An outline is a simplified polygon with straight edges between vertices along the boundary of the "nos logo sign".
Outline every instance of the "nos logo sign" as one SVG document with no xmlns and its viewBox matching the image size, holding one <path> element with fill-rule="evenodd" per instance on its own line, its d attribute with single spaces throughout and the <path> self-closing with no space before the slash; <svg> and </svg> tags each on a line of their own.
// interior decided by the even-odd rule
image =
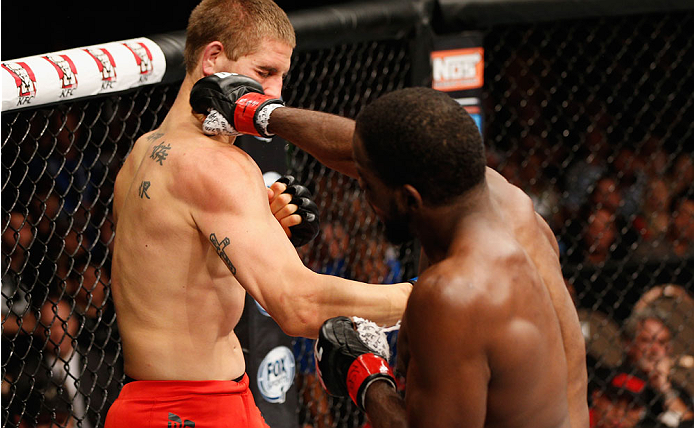
<svg viewBox="0 0 694 428">
<path fill-rule="evenodd" d="M 436 51 L 431 53 L 433 73 L 433 89 L 448 92 L 479 88 L 483 86 L 484 63 L 484 54 L 482 48 L 467 48 L 463 49 Z"/>
<path fill-rule="evenodd" d="M 260 364 L 257 376 L 257 381 L 259 390 L 265 400 L 271 403 L 284 403 L 286 399 L 286 394 L 292 385 L 295 374 L 295 360 L 292 352 L 288 347 L 280 346 L 271 350 L 265 357 Z"/>
</svg>

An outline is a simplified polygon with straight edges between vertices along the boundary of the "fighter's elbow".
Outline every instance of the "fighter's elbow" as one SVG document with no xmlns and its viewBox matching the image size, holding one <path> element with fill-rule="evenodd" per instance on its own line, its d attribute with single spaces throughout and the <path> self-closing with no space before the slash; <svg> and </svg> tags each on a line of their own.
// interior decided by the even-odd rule
<svg viewBox="0 0 694 428">
<path fill-rule="evenodd" d="M 304 296 L 300 296 L 294 295 L 289 298 L 288 301 L 275 319 L 278 324 L 285 334 L 296 337 L 300 337 L 315 338 L 322 323 L 317 306 Z"/>
</svg>

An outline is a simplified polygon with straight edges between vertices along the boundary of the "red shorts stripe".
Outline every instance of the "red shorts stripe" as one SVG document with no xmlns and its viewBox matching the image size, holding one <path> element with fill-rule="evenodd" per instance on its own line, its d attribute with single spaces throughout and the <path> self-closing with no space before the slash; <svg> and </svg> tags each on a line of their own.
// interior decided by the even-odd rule
<svg viewBox="0 0 694 428">
<path fill-rule="evenodd" d="M 197 428 L 230 427 L 267 428 L 248 386 L 249 378 L 245 374 L 240 382 L 230 381 L 136 381 L 126 384 L 121 391 L 119 396 L 110 408 L 106 419 L 105 428 Z"/>
</svg>

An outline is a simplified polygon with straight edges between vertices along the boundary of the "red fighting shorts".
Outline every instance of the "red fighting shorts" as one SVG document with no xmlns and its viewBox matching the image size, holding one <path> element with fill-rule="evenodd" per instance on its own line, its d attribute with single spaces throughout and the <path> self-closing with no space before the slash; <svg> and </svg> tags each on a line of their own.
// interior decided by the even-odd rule
<svg viewBox="0 0 694 428">
<path fill-rule="evenodd" d="M 268 428 L 255 403 L 249 387 L 248 375 L 244 375 L 240 382 L 230 381 L 134 381 L 125 385 L 117 399 L 109 409 L 104 428 L 212 428 L 231 427 Z"/>
</svg>

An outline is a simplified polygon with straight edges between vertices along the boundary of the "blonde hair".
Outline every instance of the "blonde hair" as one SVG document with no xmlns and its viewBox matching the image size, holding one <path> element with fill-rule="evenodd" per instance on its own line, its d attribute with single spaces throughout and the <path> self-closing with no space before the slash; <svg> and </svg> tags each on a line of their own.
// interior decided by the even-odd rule
<svg viewBox="0 0 694 428">
<path fill-rule="evenodd" d="M 190 73 L 195 69 L 201 54 L 206 45 L 214 41 L 220 41 L 223 45 L 226 56 L 233 61 L 242 56 L 254 53 L 264 38 L 275 39 L 286 43 L 294 49 L 296 43 L 294 29 L 285 12 L 271 0 L 203 0 L 191 13 L 188 23 L 184 53 L 186 72 Z"/>
</svg>

